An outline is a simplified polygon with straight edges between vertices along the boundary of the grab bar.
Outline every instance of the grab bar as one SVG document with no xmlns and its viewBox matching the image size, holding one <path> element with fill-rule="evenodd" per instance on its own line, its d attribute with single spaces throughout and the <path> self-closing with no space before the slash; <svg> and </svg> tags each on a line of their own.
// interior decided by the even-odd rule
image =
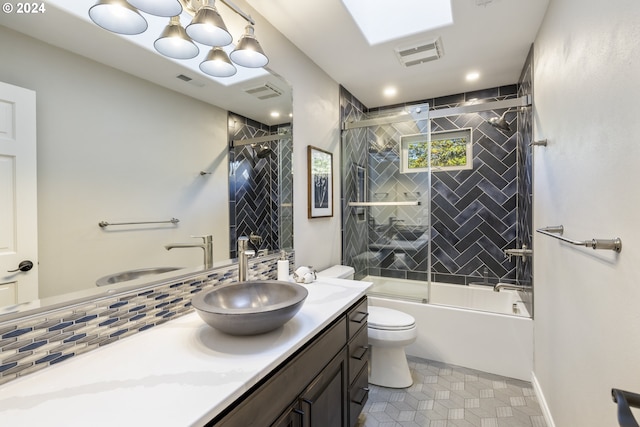
<svg viewBox="0 0 640 427">
<path fill-rule="evenodd" d="M 418 201 L 402 201 L 400 202 L 349 202 L 348 205 L 350 207 L 359 207 L 380 206 L 420 206 L 422 202 Z"/>
<path fill-rule="evenodd" d="M 640 408 L 640 394 L 634 393 L 613 388 L 611 391 L 613 402 L 617 403 L 618 411 L 618 421 L 620 427 L 639 427 L 639 426 L 631 411 L 630 407 Z"/>
<path fill-rule="evenodd" d="M 549 226 L 535 230 L 539 233 L 555 238 L 573 245 L 591 247 L 595 250 L 597 249 L 612 250 L 618 253 L 621 252 L 622 243 L 620 238 L 610 239 L 594 239 L 582 241 L 578 241 L 566 238 L 562 236 L 564 229 L 563 224 L 558 226 Z"/>
<path fill-rule="evenodd" d="M 179 221 L 179 219 L 173 218 L 167 221 L 158 221 L 136 222 L 130 222 L 114 223 L 110 223 L 106 221 L 102 221 L 98 223 L 99 227 L 104 228 L 108 226 L 131 225 L 154 224 L 161 224 L 168 223 L 177 224 Z"/>
</svg>

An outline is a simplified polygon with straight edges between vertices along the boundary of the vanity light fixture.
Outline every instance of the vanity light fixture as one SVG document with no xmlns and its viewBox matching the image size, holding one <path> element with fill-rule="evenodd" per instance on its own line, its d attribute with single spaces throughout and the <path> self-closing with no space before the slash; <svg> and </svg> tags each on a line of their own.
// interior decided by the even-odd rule
<svg viewBox="0 0 640 427">
<path fill-rule="evenodd" d="M 167 17 L 171 17 L 179 15 L 182 12 L 183 8 L 181 4 L 178 0 L 127 0 L 129 4 L 143 12 L 156 16 Z"/>
<path fill-rule="evenodd" d="M 134 35 L 143 33 L 148 28 L 148 24 L 145 18 L 133 7 L 126 0 L 99 0 L 96 4 L 89 9 L 89 15 L 93 22 L 105 29 L 112 32 L 125 35 Z"/>
<path fill-rule="evenodd" d="M 173 16 L 158 39 L 154 42 L 154 46 L 157 51 L 165 56 L 177 59 L 190 59 L 196 57 L 199 53 L 199 49 L 188 36 L 185 30 L 181 25 L 179 16 Z"/>
<path fill-rule="evenodd" d="M 255 21 L 249 16 L 228 0 L 220 0 L 249 23 L 245 28 L 245 33 L 228 57 L 222 47 L 232 44 L 233 39 L 215 5 L 215 0 L 100 0 L 88 10 L 92 21 L 101 27 L 115 33 L 126 35 L 142 34 L 148 28 L 148 24 L 141 12 L 163 17 L 169 17 L 170 21 L 154 44 L 155 49 L 164 56 L 176 59 L 191 59 L 197 56 L 200 50 L 194 41 L 212 48 L 200 66 L 201 71 L 215 77 L 229 77 L 235 75 L 237 70 L 234 64 L 248 68 L 261 68 L 268 64 L 268 59 L 254 34 Z M 180 21 L 180 16 L 183 12 L 193 16 L 190 24 L 183 28 Z"/>
<path fill-rule="evenodd" d="M 196 13 L 191 23 L 187 26 L 186 31 L 190 38 L 198 42 L 210 46 L 225 46 L 231 43 L 233 39 L 216 8 L 215 9 L 214 0 L 208 0 Z"/>
<path fill-rule="evenodd" d="M 232 61 L 239 65 L 249 68 L 259 68 L 265 66 L 269 61 L 254 34 L 254 29 L 252 25 L 247 25 L 245 28 L 245 33 L 239 41 L 235 49 L 231 52 L 230 57 Z"/>
<path fill-rule="evenodd" d="M 231 62 L 225 51 L 220 47 L 213 47 L 209 52 L 205 60 L 200 65 L 200 69 L 205 73 L 215 77 L 229 77 L 234 75 L 237 71 L 236 67 Z"/>
</svg>

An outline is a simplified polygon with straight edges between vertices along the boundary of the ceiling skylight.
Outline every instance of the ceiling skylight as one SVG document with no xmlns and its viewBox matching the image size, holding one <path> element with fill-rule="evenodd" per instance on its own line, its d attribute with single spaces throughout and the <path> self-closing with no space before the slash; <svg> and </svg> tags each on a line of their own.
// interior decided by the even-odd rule
<svg viewBox="0 0 640 427">
<path fill-rule="evenodd" d="M 450 0 L 403 0 L 399 2 L 393 2 L 378 0 L 341 0 L 371 46 L 452 24 L 453 20 Z"/>
</svg>

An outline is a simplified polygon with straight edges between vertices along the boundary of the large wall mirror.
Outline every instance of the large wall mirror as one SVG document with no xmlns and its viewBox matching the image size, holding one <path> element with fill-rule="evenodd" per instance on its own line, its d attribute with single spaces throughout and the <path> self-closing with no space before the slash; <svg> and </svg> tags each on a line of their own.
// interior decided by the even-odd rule
<svg viewBox="0 0 640 427">
<path fill-rule="evenodd" d="M 23 255 L 37 263 L 31 272 L 0 273 L 0 287 L 22 274 L 38 275 L 38 300 L 58 303 L 70 296 L 102 291 L 95 285 L 98 278 L 122 271 L 158 267 L 196 269 L 203 265 L 203 251 L 198 247 L 167 250 L 166 245 L 202 242 L 193 236 L 213 235 L 215 265 L 229 263 L 234 247 L 232 228 L 245 220 L 241 211 L 231 212 L 229 202 L 235 149 L 239 156 L 247 156 L 249 166 L 264 168 L 264 158 L 271 162 L 270 188 L 279 192 L 290 178 L 292 88 L 271 70 L 233 84 L 218 81 L 130 42 L 91 23 L 85 16 L 94 0 L 51 0 L 44 15 L 0 14 L 0 50 L 3 54 L 0 81 L 36 92 L 37 168 L 37 253 Z M 255 154 L 261 145 L 240 144 L 233 148 L 229 142 L 238 137 L 230 126 L 237 118 L 283 136 L 267 144 L 277 155 L 262 158 Z M 292 232 L 291 199 L 284 194 L 276 206 L 277 232 Z M 235 39 L 239 37 L 245 22 L 219 5 L 219 9 Z M 292 240 L 275 240 L 261 246 L 267 250 L 291 249 Z M 56 4 L 83 4 L 84 14 L 72 13 Z M 273 88 L 278 96 L 257 97 L 256 88 Z M 262 35 L 275 31 L 261 20 L 255 32 Z M 17 286 L 17 303 L 27 303 L 26 294 Z M 102 221 L 112 224 L 150 222 L 158 223 L 99 226 Z M 262 44 L 268 54 L 269 45 L 263 39 Z M 201 56 L 207 55 L 206 48 L 201 48 Z M 245 139 L 260 135 L 245 134 Z M 6 305 L 0 311 L 10 312 Z"/>
</svg>

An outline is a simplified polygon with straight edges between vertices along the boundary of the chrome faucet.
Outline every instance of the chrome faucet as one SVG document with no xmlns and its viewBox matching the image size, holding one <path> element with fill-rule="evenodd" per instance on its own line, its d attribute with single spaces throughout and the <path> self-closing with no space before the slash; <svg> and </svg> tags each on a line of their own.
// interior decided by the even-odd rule
<svg viewBox="0 0 640 427">
<path fill-rule="evenodd" d="M 498 292 L 503 289 L 506 290 L 527 291 L 528 287 L 527 286 L 517 285 L 513 285 L 505 283 L 499 283 L 495 285 L 494 284 L 493 291 Z"/>
<path fill-rule="evenodd" d="M 248 249 L 249 242 L 249 238 L 245 236 L 242 236 L 237 239 L 237 246 L 238 268 L 238 281 L 243 282 L 247 280 L 248 264 L 248 258 L 256 252 Z"/>
<path fill-rule="evenodd" d="M 190 236 L 196 238 L 202 238 L 204 243 L 198 244 L 179 243 L 166 245 L 165 248 L 169 250 L 176 248 L 202 248 L 204 252 L 204 268 L 209 269 L 213 267 L 213 240 L 212 235 L 207 235 L 203 236 Z"/>
</svg>

